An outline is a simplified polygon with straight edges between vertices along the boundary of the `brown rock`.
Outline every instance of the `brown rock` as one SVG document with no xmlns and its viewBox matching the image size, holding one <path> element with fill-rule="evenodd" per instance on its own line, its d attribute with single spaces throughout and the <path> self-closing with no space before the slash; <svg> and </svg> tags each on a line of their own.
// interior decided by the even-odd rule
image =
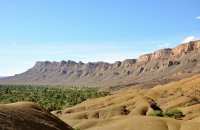
<svg viewBox="0 0 200 130">
<path fill-rule="evenodd" d="M 119 89 L 130 86 L 134 84 L 136 88 L 137 87 L 150 87 L 154 86 L 158 84 L 162 84 L 170 82 L 170 81 L 179 80 L 186 77 L 200 73 L 200 41 L 193 41 L 188 43 L 182 44 L 172 49 L 168 48 L 159 50 L 152 53 L 143 55 L 137 59 L 129 59 L 122 61 L 117 61 L 113 64 L 102 62 L 95 62 L 83 63 L 81 62 L 77 63 L 73 61 L 50 62 L 48 61 L 42 62 L 40 61 L 36 63 L 34 67 L 21 74 L 11 77 L 0 79 L 0 84 L 41 84 L 50 85 L 81 86 L 97 86 L 95 87 L 103 86 L 107 88 L 115 88 Z M 185 71 L 181 75 L 177 75 L 178 72 L 182 72 Z"/>
</svg>

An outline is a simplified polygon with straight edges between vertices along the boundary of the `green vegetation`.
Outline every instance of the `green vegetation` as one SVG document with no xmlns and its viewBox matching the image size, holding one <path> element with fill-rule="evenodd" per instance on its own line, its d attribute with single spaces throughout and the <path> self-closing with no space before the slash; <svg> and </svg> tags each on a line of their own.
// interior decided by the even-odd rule
<svg viewBox="0 0 200 130">
<path fill-rule="evenodd" d="M 183 112 L 177 109 L 170 109 L 166 111 L 156 110 L 154 111 L 149 113 L 148 116 L 152 116 L 167 117 L 171 117 L 177 119 L 181 119 L 179 118 L 183 117 Z"/>
<path fill-rule="evenodd" d="M 91 98 L 96 98 L 106 96 L 110 94 L 111 93 L 107 92 L 100 91 L 96 88 L 74 88 L 76 87 L 70 88 L 53 87 L 41 86 L 37 86 L 19 85 L 0 85 L 0 102 L 1 104 L 12 103 L 22 101 L 27 101 L 34 102 L 39 104 L 44 108 L 50 111 L 57 110 L 61 109 L 65 107 L 73 106 Z"/>
<path fill-rule="evenodd" d="M 163 111 L 163 116 L 172 117 L 177 118 L 175 119 L 179 119 L 183 116 L 183 112 L 177 109 L 170 109 L 168 110 L 164 112 Z"/>
<path fill-rule="evenodd" d="M 149 115 L 147 116 L 157 116 L 162 117 L 163 116 L 163 112 L 160 110 L 156 110 L 147 114 Z"/>
</svg>

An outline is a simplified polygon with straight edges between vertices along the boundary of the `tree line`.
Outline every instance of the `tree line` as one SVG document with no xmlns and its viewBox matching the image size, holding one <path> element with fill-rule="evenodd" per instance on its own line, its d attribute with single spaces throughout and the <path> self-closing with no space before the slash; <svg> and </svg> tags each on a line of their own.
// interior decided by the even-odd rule
<svg viewBox="0 0 200 130">
<path fill-rule="evenodd" d="M 109 95 L 110 95 L 110 93 L 105 91 L 101 91 L 97 88 L 90 88 L 84 87 L 86 88 L 68 87 L 57 87 L 41 86 L 21 85 L 0 85 L 0 102 L 1 104 L 12 103 L 22 101 L 28 101 L 32 102 L 37 103 L 43 107 L 44 108 L 50 111 L 59 110 L 63 108 L 73 106 L 82 102 L 88 99 L 102 97 Z"/>
</svg>

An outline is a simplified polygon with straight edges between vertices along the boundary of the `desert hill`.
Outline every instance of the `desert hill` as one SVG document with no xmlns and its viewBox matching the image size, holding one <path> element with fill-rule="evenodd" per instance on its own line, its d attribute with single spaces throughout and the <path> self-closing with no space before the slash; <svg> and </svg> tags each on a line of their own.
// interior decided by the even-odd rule
<svg viewBox="0 0 200 130">
<path fill-rule="evenodd" d="M 47 111 L 41 108 L 37 105 L 29 102 L 18 102 L 20 103 L 15 103 L 3 105 L 0 105 L 0 129 L 3 130 L 73 130 L 71 127 Z"/>
<path fill-rule="evenodd" d="M 47 61 L 43 62 L 37 62 L 34 67 L 21 74 L 16 75 L 12 77 L 5 78 L 0 80 L 0 84 L 45 84 L 50 85 L 81 86 L 85 86 L 108 87 L 114 89 L 120 89 L 124 87 L 151 87 L 156 85 L 163 84 L 178 80 L 200 73 L 200 41 L 193 41 L 188 43 L 182 44 L 172 49 L 168 48 L 159 50 L 152 53 L 143 55 L 136 59 L 129 59 L 122 61 L 116 61 L 115 63 L 111 64 L 103 62 L 86 63 L 70 61 L 52 62 Z"/>
<path fill-rule="evenodd" d="M 180 81 L 174 82 L 164 85 L 159 85 L 153 88 L 140 90 L 141 89 L 128 90 L 115 92 L 114 94 L 106 97 L 95 99 L 91 99 L 73 107 L 64 109 L 65 110 L 51 112 L 62 120 L 68 123 L 72 126 L 76 128 L 80 128 L 82 130 L 193 130 L 200 129 L 200 74 L 192 77 L 184 79 Z M 175 108 L 182 111 L 184 116 L 182 116 L 179 120 L 167 117 L 161 117 L 149 116 L 149 112 L 150 113 L 156 110 L 160 110 L 165 111 L 173 108 Z"/>
</svg>

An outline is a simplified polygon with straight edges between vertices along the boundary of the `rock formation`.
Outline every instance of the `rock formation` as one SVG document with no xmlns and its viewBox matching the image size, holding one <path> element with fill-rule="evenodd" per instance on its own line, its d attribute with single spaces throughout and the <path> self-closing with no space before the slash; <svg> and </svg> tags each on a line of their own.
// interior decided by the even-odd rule
<svg viewBox="0 0 200 130">
<path fill-rule="evenodd" d="M 91 62 L 87 63 L 70 61 L 71 60 L 58 62 L 43 61 L 45 62 L 38 61 L 34 67 L 21 74 L 16 75 L 12 77 L 5 78 L 0 80 L 0 83 L 11 84 L 40 84 L 53 85 L 76 86 L 87 86 L 108 87 L 113 89 L 117 89 L 125 87 L 150 87 L 158 84 L 162 84 L 167 83 L 174 80 L 179 80 L 186 77 L 200 73 L 200 41 L 192 41 L 188 43 L 182 44 L 174 48 L 161 49 L 152 53 L 143 55 L 136 59 L 129 59 L 122 61 L 117 61 L 113 64 L 102 62 Z"/>
</svg>

